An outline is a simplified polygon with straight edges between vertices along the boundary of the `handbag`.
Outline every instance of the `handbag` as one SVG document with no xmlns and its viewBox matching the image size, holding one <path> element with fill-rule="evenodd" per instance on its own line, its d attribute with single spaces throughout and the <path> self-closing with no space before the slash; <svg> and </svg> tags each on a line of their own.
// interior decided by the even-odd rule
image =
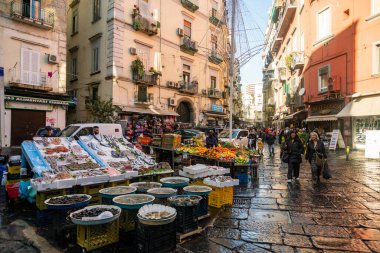
<svg viewBox="0 0 380 253">
<path fill-rule="evenodd" d="M 281 157 L 281 161 L 285 163 L 289 163 L 289 153 L 287 152 L 283 152 L 282 156 Z"/>
<path fill-rule="evenodd" d="M 323 155 L 323 154 L 318 153 L 316 149 L 317 148 L 313 148 L 315 149 L 316 157 L 316 165 L 319 167 L 323 167 L 325 164 L 326 160 Z"/>
</svg>

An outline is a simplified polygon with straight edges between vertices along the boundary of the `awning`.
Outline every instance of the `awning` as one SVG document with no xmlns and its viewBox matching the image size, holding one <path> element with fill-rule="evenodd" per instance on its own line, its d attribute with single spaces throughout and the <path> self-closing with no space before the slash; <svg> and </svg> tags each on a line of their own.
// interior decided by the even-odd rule
<svg viewBox="0 0 380 253">
<path fill-rule="evenodd" d="M 331 121 L 337 121 L 337 119 L 336 115 L 324 115 L 320 116 L 311 116 L 309 117 L 304 121 L 309 122 L 314 122 Z"/>
<path fill-rule="evenodd" d="M 373 116 L 380 115 L 380 98 L 379 96 L 375 96 L 373 97 L 366 97 L 356 98 L 345 106 L 337 115 L 338 118 L 347 117 L 356 117 L 369 116 Z"/>
<path fill-rule="evenodd" d="M 297 115 L 303 112 L 306 112 L 303 110 L 296 112 L 292 114 L 288 115 L 284 117 L 285 120 L 289 119 L 293 119 L 295 115 Z"/>
<path fill-rule="evenodd" d="M 176 116 L 176 117 L 180 116 L 177 112 L 173 111 L 165 110 L 155 109 L 153 110 L 159 113 L 159 115 L 166 116 Z"/>
<path fill-rule="evenodd" d="M 158 115 L 159 115 L 157 111 L 154 111 L 148 108 L 131 107 L 124 106 L 120 108 L 123 110 L 121 111 L 128 112 L 141 114 Z"/>
<path fill-rule="evenodd" d="M 227 115 L 223 114 L 219 114 L 209 113 L 204 113 L 205 115 L 209 117 L 220 118 L 227 118 Z"/>
</svg>

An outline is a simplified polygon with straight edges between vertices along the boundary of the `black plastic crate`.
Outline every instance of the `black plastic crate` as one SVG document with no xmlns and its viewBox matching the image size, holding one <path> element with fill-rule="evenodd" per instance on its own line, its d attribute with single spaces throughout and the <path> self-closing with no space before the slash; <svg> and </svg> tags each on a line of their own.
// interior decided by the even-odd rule
<svg viewBox="0 0 380 253">
<path fill-rule="evenodd" d="M 208 202 L 208 195 L 203 195 L 201 200 L 197 206 L 197 217 L 200 217 L 208 214 L 209 209 Z"/>
<path fill-rule="evenodd" d="M 158 240 L 168 235 L 176 234 L 176 222 L 174 221 L 168 224 L 162 225 L 153 226 L 145 225 L 138 221 L 136 225 L 136 236 L 145 240 Z"/>
<path fill-rule="evenodd" d="M 176 235 L 175 233 L 171 235 L 169 236 L 171 237 L 165 237 L 155 240 L 146 240 L 143 238 L 138 237 L 140 236 L 136 236 L 137 252 L 142 253 L 162 253 L 171 252 L 175 250 L 176 248 Z"/>
<path fill-rule="evenodd" d="M 176 221 L 177 225 L 177 232 L 182 233 L 186 233 L 194 230 L 198 228 L 198 223 L 197 206 L 175 206 L 177 213 Z"/>
</svg>

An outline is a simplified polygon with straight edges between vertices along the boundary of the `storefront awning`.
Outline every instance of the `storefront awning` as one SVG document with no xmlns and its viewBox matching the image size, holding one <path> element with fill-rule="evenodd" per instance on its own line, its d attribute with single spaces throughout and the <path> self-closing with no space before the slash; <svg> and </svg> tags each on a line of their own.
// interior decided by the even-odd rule
<svg viewBox="0 0 380 253">
<path fill-rule="evenodd" d="M 349 117 L 375 116 L 380 115 L 380 98 L 379 96 L 375 96 L 373 97 L 366 97 L 356 98 L 345 106 L 337 115 L 338 118 Z"/>
<path fill-rule="evenodd" d="M 220 118 L 227 118 L 227 115 L 223 114 L 208 113 L 204 113 L 207 117 Z"/>
<path fill-rule="evenodd" d="M 304 121 L 309 122 L 315 122 L 332 121 L 336 121 L 337 119 L 336 115 L 324 115 L 320 116 L 311 116 L 309 117 Z"/>
<path fill-rule="evenodd" d="M 158 115 L 167 116 L 176 116 L 176 117 L 180 116 L 177 112 L 173 111 L 166 110 L 154 109 L 156 111 L 160 114 Z"/>
<path fill-rule="evenodd" d="M 148 108 L 144 108 L 132 107 L 123 106 L 122 108 L 121 106 L 122 111 L 126 112 L 142 114 L 157 115 L 159 115 L 159 113 Z"/>
<path fill-rule="evenodd" d="M 294 117 L 295 116 L 303 112 L 306 112 L 303 110 L 296 112 L 292 114 L 288 115 L 284 117 L 285 120 L 289 119 L 293 119 Z"/>
</svg>

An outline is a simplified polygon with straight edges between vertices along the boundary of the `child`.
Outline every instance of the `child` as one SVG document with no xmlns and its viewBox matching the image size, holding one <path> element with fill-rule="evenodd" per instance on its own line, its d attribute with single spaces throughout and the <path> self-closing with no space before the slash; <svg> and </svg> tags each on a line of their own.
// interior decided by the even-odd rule
<svg viewBox="0 0 380 253">
<path fill-rule="evenodd" d="M 262 140 L 262 138 L 258 138 L 257 145 L 257 147 L 259 155 L 263 155 L 264 144 Z"/>
</svg>

